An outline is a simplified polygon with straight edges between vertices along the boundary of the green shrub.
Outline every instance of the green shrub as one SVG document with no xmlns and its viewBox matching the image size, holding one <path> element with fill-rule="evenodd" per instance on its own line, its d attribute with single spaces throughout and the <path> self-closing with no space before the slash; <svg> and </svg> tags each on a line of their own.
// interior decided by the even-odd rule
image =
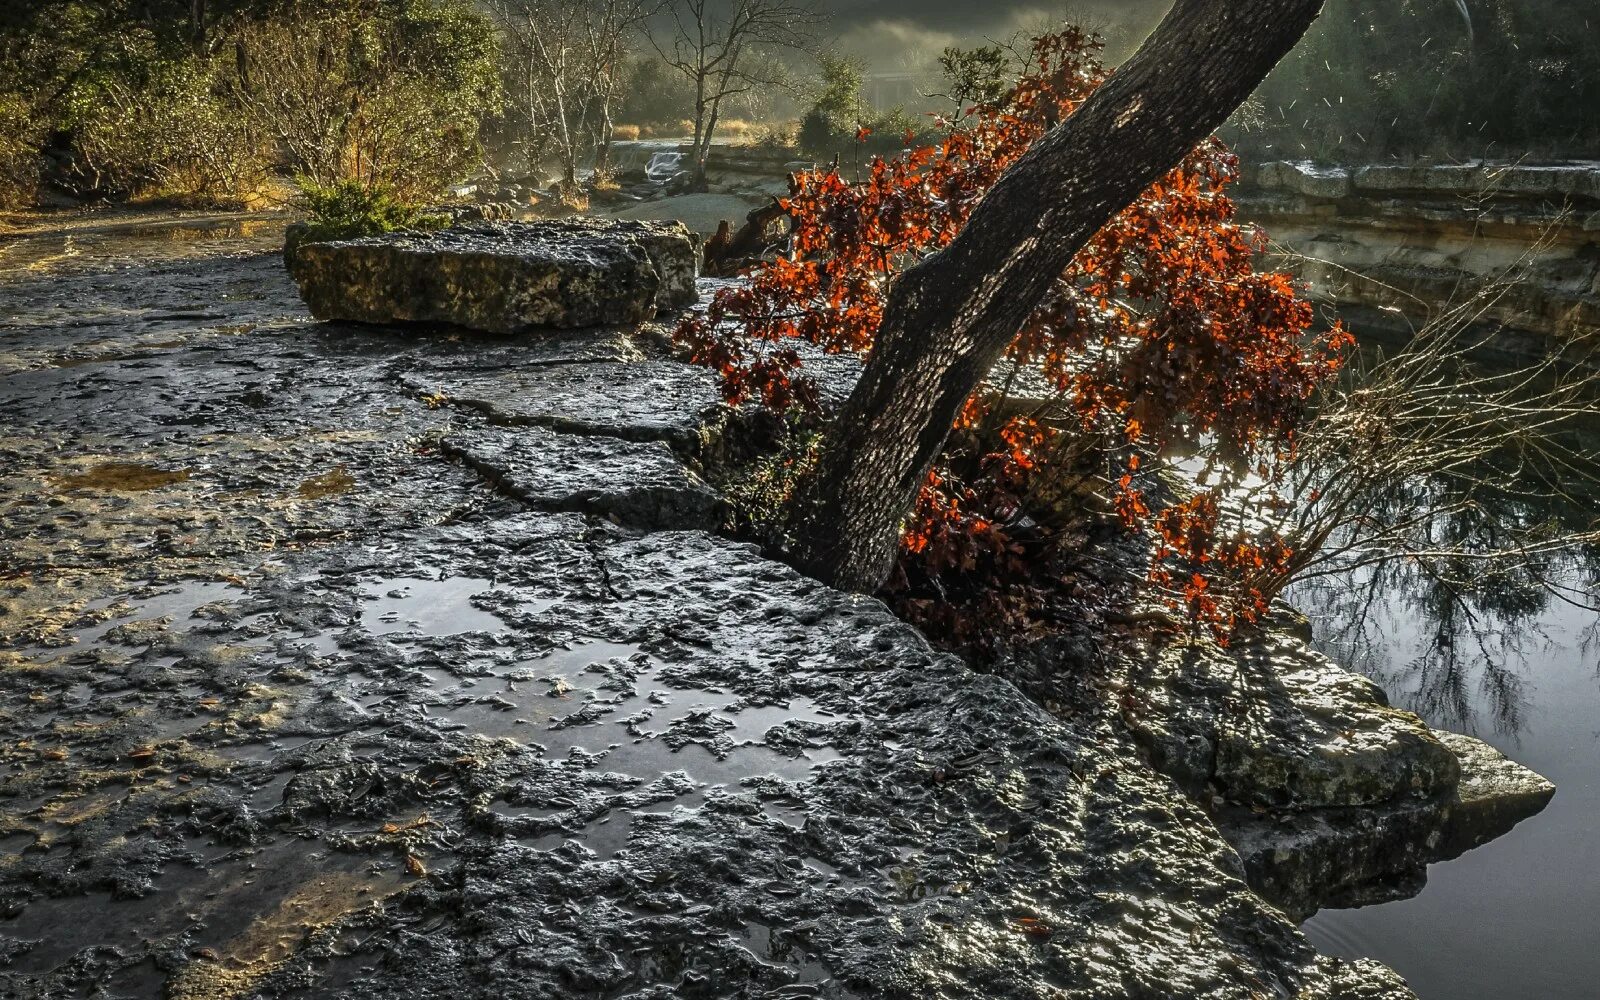
<svg viewBox="0 0 1600 1000">
<path fill-rule="evenodd" d="M 407 200 L 429 199 L 470 171 L 480 155 L 480 123 L 500 107 L 498 45 L 492 24 L 467 0 L 332 0 L 295 17 L 250 22 L 238 29 L 236 68 L 227 81 L 230 99 L 282 147 L 289 167 L 321 186 L 352 179 Z"/>
<path fill-rule="evenodd" d="M 192 58 L 164 59 L 152 54 L 137 64 L 88 77 L 72 89 L 65 123 L 72 132 L 76 155 L 73 180 L 85 190 L 118 197 L 158 197 L 212 204 L 242 205 L 259 199 L 269 169 L 268 147 L 251 117 L 241 114 L 218 91 L 216 76 L 209 64 Z"/>
<path fill-rule="evenodd" d="M 192 18 L 207 5 L 119 0 L 54 0 L 46 4 L 0 5 L 0 201 L 15 200 L 34 188 L 42 146 L 53 134 L 63 137 L 68 155 L 49 180 L 82 193 L 115 198 L 166 196 L 195 202 L 254 202 L 272 173 L 304 173 L 323 186 L 351 178 L 406 200 L 426 200 L 471 171 L 480 156 L 480 123 L 499 106 L 498 45 L 493 25 L 472 0 L 211 0 L 202 38 L 196 38 Z"/>
<path fill-rule="evenodd" d="M 301 178 L 302 196 L 310 215 L 301 242 L 314 242 L 357 238 L 406 229 L 438 229 L 448 224 L 448 217 L 428 213 L 398 197 L 394 189 L 381 185 L 369 185 L 357 180 L 344 180 L 326 186 Z"/>
<path fill-rule="evenodd" d="M 19 94 L 0 93 L 0 208 L 18 207 L 33 203 L 39 179 L 40 150 L 46 130 L 35 107 Z"/>
</svg>

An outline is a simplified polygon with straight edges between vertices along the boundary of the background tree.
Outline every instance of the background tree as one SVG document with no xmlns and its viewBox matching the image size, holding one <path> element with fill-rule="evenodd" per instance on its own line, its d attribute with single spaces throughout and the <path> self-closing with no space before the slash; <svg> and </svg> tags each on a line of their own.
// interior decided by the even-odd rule
<svg viewBox="0 0 1600 1000">
<path fill-rule="evenodd" d="M 76 193 L 106 197 L 156 196 L 235 203 L 249 199 L 274 172 L 302 172 L 322 184 L 345 178 L 390 185 L 410 197 L 432 196 L 476 159 L 480 121 L 498 105 L 494 31 L 470 0 L 160 0 L 42 0 L 38 4 L 0 6 L 0 115 L 14 123 L 0 147 L 0 178 L 15 176 L 24 187 L 45 163 L 51 184 Z"/>
<path fill-rule="evenodd" d="M 1252 115 L 1228 135 L 1243 149 L 1264 156 L 1360 161 L 1422 155 L 1514 157 L 1523 155 L 1593 157 L 1600 148 L 1600 118 L 1591 111 L 1600 103 L 1600 0 L 1396 0 L 1387 4 L 1362 0 L 1330 0 L 1323 18 L 1260 87 L 1251 105 Z"/>
<path fill-rule="evenodd" d="M 1006 90 L 1006 79 L 1013 69 L 1012 62 L 1005 49 L 997 44 L 966 49 L 953 46 L 944 49 L 937 60 L 944 83 L 944 92 L 929 96 L 945 99 L 953 105 L 949 117 L 951 123 L 959 123 L 968 108 L 997 100 Z"/>
<path fill-rule="evenodd" d="M 811 105 L 802 117 L 798 137 L 802 149 L 820 154 L 834 151 L 837 138 L 843 136 L 854 136 L 871 118 L 871 110 L 863 96 L 866 65 L 861 59 L 819 54 L 819 79 Z"/>
<path fill-rule="evenodd" d="M 813 45 L 814 33 L 825 20 L 819 12 L 803 0 L 667 0 L 664 16 L 653 20 L 649 38 L 663 61 L 690 82 L 694 92 L 691 167 L 695 188 L 704 189 L 706 165 L 712 139 L 726 103 L 759 88 L 787 87 L 786 75 L 776 56 L 785 50 L 802 51 Z"/>
<path fill-rule="evenodd" d="M 579 163 L 592 155 L 594 168 L 601 173 L 607 168 L 618 93 L 623 81 L 626 39 L 658 6 L 647 0 L 592 0 L 583 4 L 562 0 L 495 0 L 493 8 L 505 36 L 507 51 L 507 82 L 512 105 L 523 129 L 525 166 L 531 169 L 546 155 L 553 156 L 560 170 L 559 186 L 570 197 L 577 196 Z"/>
<path fill-rule="evenodd" d="M 288 153 L 284 166 L 323 187 L 347 180 L 387 189 L 407 200 L 427 199 L 467 172 L 480 155 L 479 136 L 483 118 L 499 108 L 498 42 L 491 23 L 467 0 L 297 0 L 279 17 L 249 20 L 234 31 L 231 58 L 218 61 L 219 88 L 244 117 L 258 123 L 273 143 Z"/>
<path fill-rule="evenodd" d="M 694 93 L 690 81 L 682 74 L 662 61 L 647 45 L 646 52 L 632 59 L 626 69 L 621 98 L 621 116 L 624 121 L 666 134 L 681 135 L 687 122 L 686 115 L 693 105 Z"/>
<path fill-rule="evenodd" d="M 598 177 L 610 172 L 610 152 L 615 130 L 615 114 L 628 78 L 628 45 L 642 26 L 662 7 L 664 0 L 596 0 L 590 8 L 591 14 L 585 25 L 585 54 L 592 71 L 592 94 L 596 109 L 597 131 L 595 142 L 594 170 Z"/>
</svg>

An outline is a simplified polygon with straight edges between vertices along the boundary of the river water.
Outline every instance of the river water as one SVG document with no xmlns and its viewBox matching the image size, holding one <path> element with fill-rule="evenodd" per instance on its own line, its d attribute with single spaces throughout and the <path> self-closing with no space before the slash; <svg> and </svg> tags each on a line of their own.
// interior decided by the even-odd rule
<svg viewBox="0 0 1600 1000">
<path fill-rule="evenodd" d="M 1356 638 L 1349 634 L 1350 604 L 1332 593 L 1296 595 L 1297 602 L 1316 619 L 1326 651 L 1374 676 L 1396 704 L 1418 711 L 1433 726 L 1472 732 L 1554 782 L 1558 792 L 1548 808 L 1501 839 L 1430 870 L 1425 890 L 1412 899 L 1354 910 L 1324 910 L 1306 924 L 1306 933 L 1324 953 L 1382 960 L 1405 976 L 1422 1000 L 1590 1000 L 1600 996 L 1600 670 L 1595 614 L 1554 599 L 1535 600 L 1520 613 L 1499 614 L 1479 606 L 1488 653 L 1456 622 L 1441 622 L 1425 610 L 1434 603 L 1415 579 L 1387 593 L 1374 607 L 1373 625 Z"/>
</svg>

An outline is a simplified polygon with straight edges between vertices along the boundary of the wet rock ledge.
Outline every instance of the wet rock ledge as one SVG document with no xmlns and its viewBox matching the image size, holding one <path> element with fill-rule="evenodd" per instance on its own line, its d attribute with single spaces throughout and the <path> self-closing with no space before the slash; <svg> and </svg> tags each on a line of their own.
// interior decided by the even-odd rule
<svg viewBox="0 0 1600 1000">
<path fill-rule="evenodd" d="M 664 357 L 648 329 L 608 329 L 526 338 L 308 323 L 273 255 L 172 263 L 140 284 L 123 271 L 74 277 L 72 313 L 49 278 L 0 286 L 0 311 L 14 312 L 17 367 L 0 392 L 16 424 L 2 441 L 7 509 L 0 558 L 0 913 L 0 994 L 19 997 L 528 998 L 1409 998 L 1407 987 L 1382 965 L 1320 957 L 1294 923 L 1311 906 L 1356 901 L 1378 880 L 1465 848 L 1541 806 L 1549 786 L 1482 746 L 1435 734 L 1283 631 L 1246 661 L 1173 646 L 1106 657 L 1070 636 L 993 677 L 935 650 L 876 601 L 836 592 L 707 531 L 721 502 L 696 470 L 728 423 L 708 373 Z M 53 361 L 88 336 L 103 346 L 89 360 Z"/>
<path fill-rule="evenodd" d="M 540 327 L 575 328 L 643 322 L 659 312 L 681 309 L 694 302 L 698 246 L 682 223 L 574 220 L 531 222 L 483 222 L 430 233 L 410 233 L 331 242 L 300 242 L 286 257 L 310 311 L 319 319 L 374 323 L 442 323 L 498 333 L 517 333 Z"/>
<path fill-rule="evenodd" d="M 1313 293 L 1366 330 L 1405 339 L 1443 303 L 1463 306 L 1474 291 L 1496 283 L 1501 291 L 1480 303 L 1482 310 L 1467 332 L 1491 354 L 1515 363 L 1536 362 L 1556 350 L 1572 361 L 1591 366 L 1600 363 L 1594 331 L 1600 327 L 1600 164 L 1585 162 L 1552 164 L 1498 163 L 1375 165 L 1353 168 L 1297 162 L 1270 162 L 1249 167 L 1236 196 L 1242 218 L 1260 224 L 1290 255 L 1273 263 L 1289 267 L 1312 285 Z"/>
</svg>

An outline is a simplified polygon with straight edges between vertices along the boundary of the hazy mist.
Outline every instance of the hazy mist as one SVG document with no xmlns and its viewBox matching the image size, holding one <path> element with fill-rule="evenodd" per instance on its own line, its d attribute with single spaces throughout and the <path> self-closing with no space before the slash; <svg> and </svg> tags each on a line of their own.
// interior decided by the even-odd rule
<svg viewBox="0 0 1600 1000">
<path fill-rule="evenodd" d="M 840 51 L 866 58 L 876 71 L 893 71 L 908 61 L 914 63 L 952 44 L 971 45 L 991 38 L 1003 41 L 1019 31 L 1046 23 L 1070 20 L 1102 30 L 1118 50 L 1129 46 L 1147 33 L 1169 6 L 1168 0 L 1080 0 L 1052 3 L 1035 0 L 993 0 L 981 4 L 965 0 L 824 0 L 821 6 L 833 14 L 833 29 Z"/>
</svg>

